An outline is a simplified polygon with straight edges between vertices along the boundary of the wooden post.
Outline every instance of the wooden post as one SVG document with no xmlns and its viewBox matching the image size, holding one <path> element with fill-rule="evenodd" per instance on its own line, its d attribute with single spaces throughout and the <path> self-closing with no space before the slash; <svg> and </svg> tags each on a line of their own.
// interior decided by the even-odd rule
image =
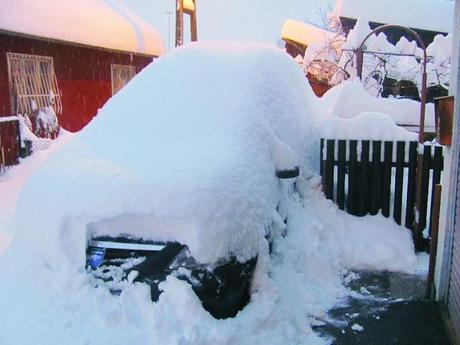
<svg viewBox="0 0 460 345">
<path fill-rule="evenodd" d="M 346 163 L 346 140 L 338 140 L 338 147 L 337 180 L 337 202 L 339 209 L 344 210 L 345 208 L 345 185 Z"/>
<path fill-rule="evenodd" d="M 416 184 L 417 156 L 417 150 L 418 142 L 410 142 L 409 147 L 409 153 L 408 183 L 407 191 L 405 224 L 408 229 L 414 230 L 415 212 L 415 206 Z"/>
<path fill-rule="evenodd" d="M 176 25 L 175 46 L 177 47 L 183 45 L 184 38 L 183 21 L 183 1 L 185 0 L 177 0 L 176 7 Z"/>
<path fill-rule="evenodd" d="M 191 41 L 193 42 L 198 40 L 197 24 L 196 7 L 196 0 L 193 0 L 194 5 L 194 9 L 193 13 L 190 14 L 191 35 Z"/>
<path fill-rule="evenodd" d="M 427 282 L 426 293 L 425 297 L 430 300 L 432 293 L 432 285 L 434 277 L 435 268 L 437 251 L 438 233 L 439 227 L 439 223 L 440 207 L 442 187 L 439 183 L 434 186 L 433 209 L 431 223 L 432 235 L 431 233 L 430 253 L 429 266 L 427 278 Z"/>
</svg>

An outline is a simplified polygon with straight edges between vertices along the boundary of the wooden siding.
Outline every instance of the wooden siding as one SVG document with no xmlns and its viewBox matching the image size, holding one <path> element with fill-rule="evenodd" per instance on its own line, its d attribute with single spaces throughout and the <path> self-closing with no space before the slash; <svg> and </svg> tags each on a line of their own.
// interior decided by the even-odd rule
<svg viewBox="0 0 460 345">
<path fill-rule="evenodd" d="M 96 115 L 98 111 L 112 95 L 111 70 L 111 64 L 130 65 L 135 66 L 136 74 L 153 61 L 152 57 L 146 56 L 86 47 L 35 39 L 0 33 L 0 116 L 13 116 L 10 101 L 6 52 L 50 56 L 54 58 L 54 66 L 58 84 L 62 97 L 63 112 L 59 117 L 60 124 L 63 128 L 72 132 L 79 131 Z"/>
<path fill-rule="evenodd" d="M 460 334 L 460 183 L 457 182 L 457 192 L 456 208 L 454 226 L 453 240 L 451 264 L 450 273 L 448 293 L 448 299 L 447 303 L 453 326 L 457 334 Z"/>
</svg>

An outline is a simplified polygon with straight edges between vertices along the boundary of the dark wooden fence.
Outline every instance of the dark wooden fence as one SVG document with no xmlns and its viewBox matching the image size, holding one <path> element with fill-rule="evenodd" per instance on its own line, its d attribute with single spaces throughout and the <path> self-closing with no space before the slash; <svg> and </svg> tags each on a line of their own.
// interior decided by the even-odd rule
<svg viewBox="0 0 460 345">
<path fill-rule="evenodd" d="M 8 117 L 4 118 L 0 117 L 0 167 L 11 166 L 19 163 L 20 149 L 20 143 L 19 122 L 17 117 Z"/>
<path fill-rule="evenodd" d="M 414 239 L 417 249 L 421 250 L 426 246 L 426 242 L 423 238 L 422 232 L 430 223 L 427 219 L 431 217 L 430 209 L 434 185 L 440 183 L 443 166 L 443 159 L 442 146 L 434 146 L 428 145 L 422 146 L 422 153 L 417 142 L 390 141 L 348 140 L 321 139 L 321 174 L 323 182 L 323 189 L 326 197 L 337 203 L 340 209 L 345 210 L 352 215 L 363 216 L 368 214 L 375 215 L 380 212 L 386 217 L 392 216 L 397 224 L 402 224 L 414 231 Z"/>
</svg>

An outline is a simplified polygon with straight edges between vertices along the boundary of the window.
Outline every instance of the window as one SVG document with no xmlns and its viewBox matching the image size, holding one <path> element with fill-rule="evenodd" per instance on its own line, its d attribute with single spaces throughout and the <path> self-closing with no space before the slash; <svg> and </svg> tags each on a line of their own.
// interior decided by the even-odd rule
<svg viewBox="0 0 460 345">
<path fill-rule="evenodd" d="M 117 92 L 133 78 L 136 74 L 134 66 L 127 65 L 123 65 L 111 64 L 112 90 L 112 96 Z"/>
<path fill-rule="evenodd" d="M 9 80 L 12 110 L 14 115 L 21 114 L 26 114 L 30 115 L 37 111 L 52 107 L 57 114 L 62 113 L 62 106 L 61 99 L 54 70 L 53 57 L 11 53 L 7 53 Z"/>
</svg>

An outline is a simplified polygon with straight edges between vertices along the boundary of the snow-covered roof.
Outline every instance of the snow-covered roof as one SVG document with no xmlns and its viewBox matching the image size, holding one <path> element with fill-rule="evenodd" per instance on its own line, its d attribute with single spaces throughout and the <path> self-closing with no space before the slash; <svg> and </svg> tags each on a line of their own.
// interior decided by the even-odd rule
<svg viewBox="0 0 460 345">
<path fill-rule="evenodd" d="M 76 1 L 64 0 L 44 0 L 40 1 L 20 0 L 1 0 L 0 30 L 4 31 L 74 43 L 115 50 L 158 56 L 164 52 L 164 45 L 159 33 L 116 0 L 80 0 Z"/>
<path fill-rule="evenodd" d="M 191 0 L 184 0 L 183 2 L 183 6 L 185 10 L 192 12 L 196 11 L 195 10 L 195 5 L 193 1 Z"/>
<path fill-rule="evenodd" d="M 336 0 L 336 6 L 334 12 L 338 16 L 357 19 L 361 16 L 365 16 L 369 21 L 387 24 L 396 24 L 408 27 L 438 32 L 452 32 L 453 28 L 454 1 L 442 0 L 388 0 L 384 1 L 376 0 L 369 0 L 365 1 L 359 0 Z"/>
<path fill-rule="evenodd" d="M 289 40 L 303 45 L 308 46 L 314 43 L 320 42 L 333 35 L 332 33 L 317 27 L 297 20 L 291 19 L 287 19 L 282 26 L 281 35 L 282 40 Z"/>
</svg>

